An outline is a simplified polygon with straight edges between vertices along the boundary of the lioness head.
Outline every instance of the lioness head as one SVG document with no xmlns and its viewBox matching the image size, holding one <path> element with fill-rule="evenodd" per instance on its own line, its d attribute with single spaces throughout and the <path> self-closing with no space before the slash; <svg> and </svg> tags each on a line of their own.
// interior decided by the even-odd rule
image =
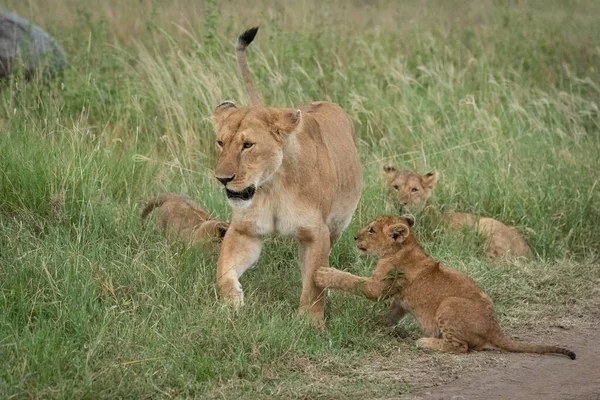
<svg viewBox="0 0 600 400">
<path fill-rule="evenodd" d="M 425 206 L 437 182 L 439 176 L 437 171 L 432 171 L 424 175 L 420 175 L 414 172 L 406 170 L 399 171 L 393 166 L 387 164 L 382 167 L 385 175 L 387 189 L 393 199 L 398 202 L 402 208 L 413 209 Z"/>
<path fill-rule="evenodd" d="M 229 202 L 232 206 L 243 207 L 248 206 L 256 191 L 273 177 L 280 167 L 284 157 L 284 148 L 289 136 L 297 130 L 301 124 L 301 114 L 300 110 L 260 107 L 249 107 L 237 108 L 232 102 L 225 102 L 215 108 L 213 115 L 217 136 L 216 140 L 217 160 L 215 176 L 225 187 Z"/>
<path fill-rule="evenodd" d="M 356 245 L 360 252 L 367 254 L 378 254 L 380 255 L 398 250 L 410 234 L 410 229 L 414 224 L 415 221 L 413 216 L 409 214 L 405 214 L 401 216 L 383 216 L 376 218 L 359 231 L 355 237 Z"/>
</svg>

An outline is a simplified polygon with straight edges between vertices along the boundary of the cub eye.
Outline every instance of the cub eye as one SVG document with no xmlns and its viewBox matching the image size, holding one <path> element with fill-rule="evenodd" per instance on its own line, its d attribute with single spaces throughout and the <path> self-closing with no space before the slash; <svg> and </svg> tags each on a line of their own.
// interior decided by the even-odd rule
<svg viewBox="0 0 600 400">
<path fill-rule="evenodd" d="M 411 188 L 411 192 L 418 192 L 418 189 L 416 188 Z"/>
<path fill-rule="evenodd" d="M 219 147 L 223 147 L 223 142 L 220 140 L 219 140 L 216 142 Z"/>
<path fill-rule="evenodd" d="M 393 185 L 393 189 L 397 191 L 399 190 L 399 186 L 397 185 Z"/>
<path fill-rule="evenodd" d="M 242 147 L 244 150 L 252 148 L 254 145 L 254 143 L 246 142 L 244 142 Z"/>
<path fill-rule="evenodd" d="M 371 227 L 368 232 L 370 234 L 371 234 L 375 233 L 374 229 L 375 228 Z"/>
</svg>

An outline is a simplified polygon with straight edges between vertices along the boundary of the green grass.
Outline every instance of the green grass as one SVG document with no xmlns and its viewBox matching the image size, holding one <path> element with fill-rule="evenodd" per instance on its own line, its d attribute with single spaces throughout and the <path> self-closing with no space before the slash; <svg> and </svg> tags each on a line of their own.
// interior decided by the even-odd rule
<svg viewBox="0 0 600 400">
<path fill-rule="evenodd" d="M 380 168 L 383 161 L 422 172 L 434 167 L 442 173 L 433 201 L 498 219 L 519 227 L 535 253 L 534 261 L 487 261 L 476 235 L 437 232 L 424 225 L 416 230 L 428 253 L 474 277 L 494 300 L 507 330 L 535 329 L 550 321 L 576 324 L 568 315 L 589 315 L 598 304 L 592 294 L 600 281 L 598 264 L 600 207 L 598 168 L 600 164 L 600 10 L 596 2 L 488 1 L 470 5 L 429 2 L 304 2 L 282 7 L 271 1 L 223 2 L 104 2 L 57 0 L 42 2 L 8 0 L 6 7 L 34 20 L 56 37 L 68 51 L 70 66 L 59 82 L 43 84 L 14 77 L 0 87 L 0 361 L 0 396 L 57 398 L 174 397 L 303 397 L 394 396 L 419 386 L 402 375 L 392 379 L 368 373 L 368 360 L 392 354 L 397 364 L 413 365 L 426 356 L 411 347 L 419 331 L 409 319 L 392 331 L 381 324 L 385 306 L 336 292 L 328 296 L 327 331 L 321 334 L 296 313 L 301 287 L 294 242 L 268 237 L 259 265 L 242 277 L 248 303 L 237 316 L 215 296 L 215 249 L 189 249 L 166 241 L 156 229 L 141 230 L 139 216 L 144 200 L 159 192 L 172 191 L 192 196 L 221 219 L 231 216 L 222 192 L 210 172 L 214 164 L 214 132 L 209 119 L 213 108 L 225 99 L 249 103 L 233 57 L 233 40 L 246 28 L 259 23 L 261 30 L 248 54 L 251 69 L 268 104 L 290 106 L 325 98 L 341 104 L 355 121 L 367 187 L 351 225 L 336 246 L 330 259 L 334 266 L 367 275 L 374 262 L 356 256 L 351 235 L 385 208 Z M 440 358 L 442 364 L 461 363 L 453 358 Z"/>
</svg>

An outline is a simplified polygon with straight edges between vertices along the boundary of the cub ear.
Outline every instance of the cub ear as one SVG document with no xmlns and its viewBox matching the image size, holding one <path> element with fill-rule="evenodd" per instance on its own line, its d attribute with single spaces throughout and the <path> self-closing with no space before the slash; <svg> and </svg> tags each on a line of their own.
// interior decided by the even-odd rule
<svg viewBox="0 0 600 400">
<path fill-rule="evenodd" d="M 270 116 L 269 121 L 274 133 L 282 138 L 283 138 L 292 133 L 299 125 L 302 118 L 302 114 L 300 110 L 280 109 L 274 109 Z"/>
<path fill-rule="evenodd" d="M 402 222 L 388 226 L 387 230 L 387 234 L 395 241 L 399 243 L 403 242 L 410 234 L 410 230 L 406 223 Z"/>
<path fill-rule="evenodd" d="M 437 171 L 433 170 L 424 175 L 421 176 L 421 182 L 423 187 L 429 189 L 433 189 L 438 181 L 439 175 Z"/>
<path fill-rule="evenodd" d="M 415 222 L 415 217 L 411 214 L 404 214 L 400 217 L 405 220 L 409 227 L 411 228 L 414 226 Z"/>
<path fill-rule="evenodd" d="M 218 226 L 218 234 L 220 239 L 222 239 L 224 238 L 229 226 L 227 223 L 222 223 L 222 224 Z"/>
<path fill-rule="evenodd" d="M 224 120 L 228 117 L 233 110 L 237 108 L 233 102 L 229 101 L 226 101 L 216 106 L 213 112 L 212 117 L 213 122 L 217 125 L 221 125 Z"/>
<path fill-rule="evenodd" d="M 217 220 L 209 220 L 204 222 L 203 222 L 195 232 L 196 240 L 200 241 L 204 241 L 210 239 L 220 241 L 223 239 L 230 224 Z"/>
<path fill-rule="evenodd" d="M 383 167 L 383 171 L 387 173 L 393 172 L 396 171 L 396 168 L 390 164 L 384 164 Z"/>
</svg>

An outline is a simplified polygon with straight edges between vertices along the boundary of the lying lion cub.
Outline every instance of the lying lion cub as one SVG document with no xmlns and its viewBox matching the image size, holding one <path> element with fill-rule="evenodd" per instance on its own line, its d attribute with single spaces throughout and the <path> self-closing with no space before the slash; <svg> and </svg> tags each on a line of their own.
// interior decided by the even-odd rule
<svg viewBox="0 0 600 400">
<path fill-rule="evenodd" d="M 491 258 L 496 258 L 508 255 L 519 257 L 528 255 L 530 251 L 528 244 L 514 227 L 508 226 L 493 218 L 481 218 L 469 213 L 442 211 L 441 216 L 445 225 L 451 229 L 460 230 L 464 228 L 475 228 L 480 235 L 488 239 L 486 253 Z M 411 210 L 423 208 L 430 214 L 433 209 L 428 203 L 439 176 L 437 171 L 432 171 L 422 176 L 412 171 L 399 171 L 391 165 L 383 165 L 388 193 L 396 201 L 404 208 Z"/>
<path fill-rule="evenodd" d="M 142 224 L 144 224 L 147 217 L 153 210 L 158 207 L 158 224 L 169 236 L 182 239 L 189 244 L 196 245 L 202 244 L 215 239 L 221 240 L 224 236 L 229 226 L 227 223 L 213 219 L 209 213 L 202 208 L 199 204 L 188 198 L 172 193 L 164 193 L 150 200 L 145 207 L 141 214 Z"/>
<path fill-rule="evenodd" d="M 361 253 L 377 254 L 380 258 L 371 278 L 363 278 L 331 268 L 320 268 L 315 275 L 315 281 L 319 286 L 339 289 L 360 294 L 372 300 L 389 297 L 394 299 L 391 315 L 397 320 L 408 312 L 415 317 L 426 336 L 417 341 L 417 346 L 433 349 L 460 353 L 492 347 L 514 352 L 549 353 L 560 353 L 575 359 L 576 355 L 569 350 L 553 346 L 517 342 L 504 336 L 494 316 L 494 308 L 491 300 L 466 274 L 443 266 L 425 253 L 410 230 L 415 221 L 411 215 L 397 216 L 382 216 L 371 222 L 355 236 L 356 244 Z"/>
</svg>

